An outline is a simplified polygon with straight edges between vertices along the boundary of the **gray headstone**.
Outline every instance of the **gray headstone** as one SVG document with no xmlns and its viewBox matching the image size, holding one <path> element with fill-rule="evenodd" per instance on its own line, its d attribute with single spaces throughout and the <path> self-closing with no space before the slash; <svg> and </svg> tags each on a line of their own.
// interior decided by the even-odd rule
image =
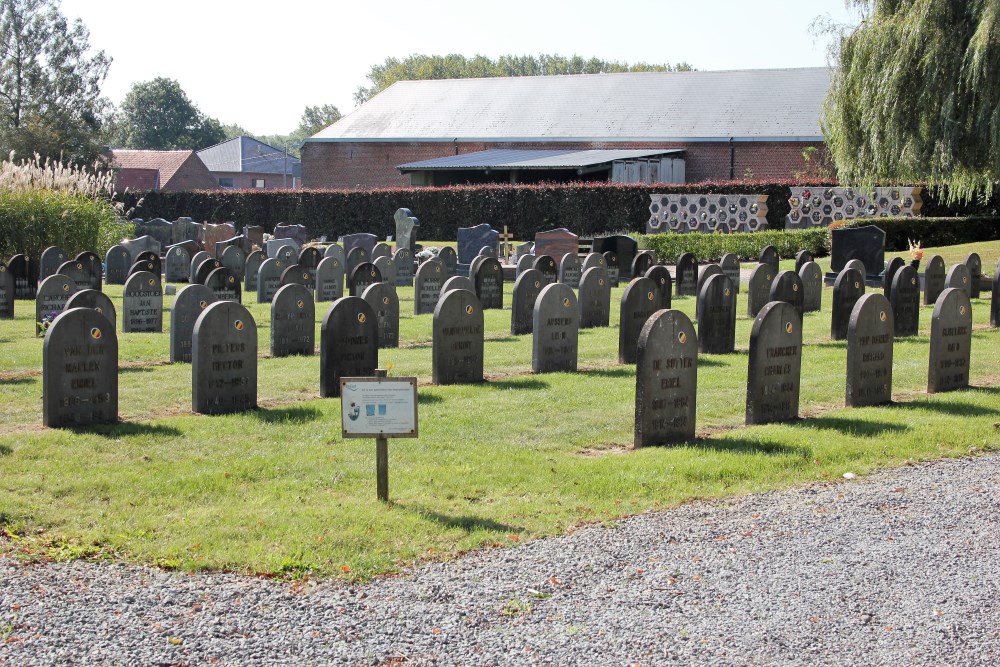
<svg viewBox="0 0 1000 667">
<path fill-rule="evenodd" d="M 564 372 L 573 372 L 577 371 L 579 328 L 579 311 L 575 294 L 569 286 L 561 282 L 548 285 L 542 289 L 535 303 L 533 315 L 533 341 L 532 368 L 535 373 Z"/>
<path fill-rule="evenodd" d="M 965 266 L 967 267 L 970 275 L 970 283 L 971 289 L 970 298 L 980 298 L 980 288 L 979 283 L 982 276 L 982 260 L 978 253 L 972 252 L 967 255 L 964 261 Z"/>
<path fill-rule="evenodd" d="M 226 301 L 213 303 L 202 311 L 195 323 L 192 336 L 192 408 L 194 412 L 204 414 L 222 414 L 248 411 L 257 407 L 257 350 L 258 344 L 256 323 L 248 310 L 238 302 Z"/>
<path fill-rule="evenodd" d="M 360 297 L 346 296 L 334 302 L 324 317 L 321 328 L 320 363 L 320 397 L 340 397 L 340 377 L 372 377 L 378 365 L 378 326 L 376 314 L 368 303 Z"/>
<path fill-rule="evenodd" d="M 56 273 L 60 265 L 69 260 L 69 253 L 62 248 L 57 246 L 50 246 L 41 253 L 39 264 L 39 278 L 42 280 Z"/>
<path fill-rule="evenodd" d="M 483 309 L 503 309 L 504 289 L 504 278 L 501 264 L 497 258 L 486 257 L 478 266 L 473 280 L 476 294 Z"/>
<path fill-rule="evenodd" d="M 177 294 L 173 301 L 170 317 L 170 362 L 190 363 L 192 359 L 192 339 L 194 327 L 196 320 L 207 307 L 217 301 L 214 293 L 205 285 L 193 284 L 185 287 Z"/>
<path fill-rule="evenodd" d="M 115 328 L 106 318 L 89 308 L 72 308 L 63 313 L 46 331 L 42 355 L 43 377 L 43 425 L 52 428 L 87 426 L 118 421 L 118 346 Z"/>
<path fill-rule="evenodd" d="M 394 286 L 387 282 L 378 282 L 367 287 L 362 294 L 362 298 L 370 305 L 375 312 L 378 326 L 378 345 L 381 349 L 399 347 L 399 300 Z"/>
<path fill-rule="evenodd" d="M 15 284 L 14 277 L 6 265 L 0 262 L 0 318 L 7 319 L 14 319 L 15 295 Z"/>
<path fill-rule="evenodd" d="M 514 255 L 515 261 L 526 255 L 534 255 L 534 241 L 522 243 L 515 246 Z"/>
<path fill-rule="evenodd" d="M 920 295 L 919 281 L 915 269 L 910 266 L 904 266 L 895 273 L 889 299 L 893 313 L 895 336 L 916 336 L 919 332 Z"/>
<path fill-rule="evenodd" d="M 458 260 L 456 250 L 450 246 L 442 247 L 438 255 L 438 259 L 444 264 L 448 278 L 456 275 Z"/>
<path fill-rule="evenodd" d="M 485 255 L 479 255 L 473 259 L 469 266 L 468 271 L 468 277 L 474 280 L 475 274 L 478 268 L 479 264 L 483 261 L 489 257 Z"/>
<path fill-rule="evenodd" d="M 581 267 L 581 279 L 583 273 L 587 270 L 591 268 L 599 267 L 607 270 L 606 262 L 602 254 L 595 252 L 590 252 L 584 258 Z"/>
<path fill-rule="evenodd" d="M 946 268 L 943 258 L 939 255 L 935 255 L 930 257 L 925 268 L 923 284 L 924 291 L 923 304 L 928 305 L 934 304 L 941 292 L 945 289 L 946 273 Z"/>
<path fill-rule="evenodd" d="M 608 277 L 612 287 L 618 287 L 620 280 L 620 272 L 618 256 L 614 252 L 608 251 L 603 253 L 608 273 Z"/>
<path fill-rule="evenodd" d="M 402 286 L 411 287 L 413 284 L 414 270 L 414 260 L 412 252 L 404 247 L 395 252 L 392 258 L 396 268 L 396 272 L 394 284 L 397 286 Z"/>
<path fill-rule="evenodd" d="M 754 322 L 750 335 L 746 407 L 746 423 L 750 425 L 791 420 L 798 416 L 800 388 L 802 331 L 801 319 L 794 307 L 783 301 L 772 301 L 763 307 Z"/>
<path fill-rule="evenodd" d="M 356 247 L 361 247 L 364 251 L 365 261 L 370 261 L 374 247 L 378 241 L 378 237 L 369 233 L 358 233 L 343 236 L 339 238 L 338 242 L 343 246 L 347 259 L 347 265 L 350 266 L 350 253 Z"/>
<path fill-rule="evenodd" d="M 131 332 L 162 332 L 163 296 L 159 277 L 151 272 L 140 271 L 129 277 L 123 290 L 122 307 L 122 331 L 126 333 Z"/>
<path fill-rule="evenodd" d="M 91 289 L 79 289 L 67 299 L 64 306 L 64 313 L 75 308 L 88 308 L 96 311 L 106 319 L 113 329 L 117 326 L 117 312 L 113 303 L 109 297 L 103 293 L 99 291 Z"/>
<path fill-rule="evenodd" d="M 533 322 L 534 306 L 540 292 L 547 284 L 539 271 L 529 268 L 522 272 L 516 279 L 513 289 L 511 315 L 511 335 L 519 335 L 533 333 Z"/>
<path fill-rule="evenodd" d="M 242 299 L 242 282 L 237 274 L 227 267 L 222 266 L 214 270 L 209 274 L 204 283 L 216 296 L 219 301 L 232 301 L 240 303 Z"/>
<path fill-rule="evenodd" d="M 884 294 L 891 302 L 892 300 L 891 291 L 895 274 L 899 270 L 906 264 L 900 257 L 895 257 L 888 262 L 883 273 L 883 290 Z"/>
<path fill-rule="evenodd" d="M 247 254 L 240 246 L 230 246 L 223 251 L 220 260 L 222 266 L 230 270 L 235 276 L 239 276 L 241 280 L 245 273 Z"/>
<path fill-rule="evenodd" d="M 856 303 L 865 293 L 864 275 L 857 268 L 845 268 L 838 275 L 834 284 L 833 293 L 831 324 L 831 339 L 836 340 L 844 340 L 848 337 L 850 318 Z"/>
<path fill-rule="evenodd" d="M 802 280 L 794 271 L 786 270 L 778 273 L 772 282 L 768 299 L 770 301 L 781 301 L 789 304 L 793 306 L 798 314 L 801 322 L 803 309 L 804 290 Z"/>
<path fill-rule="evenodd" d="M 346 253 L 341 245 L 335 243 L 325 247 L 324 256 L 326 258 L 332 257 L 338 259 L 342 266 L 346 266 Z"/>
<path fill-rule="evenodd" d="M 804 312 L 817 312 L 821 310 L 822 302 L 823 280 L 822 270 L 816 262 L 812 261 L 808 261 L 800 267 L 798 273 L 803 286 L 803 299 L 802 303 Z"/>
<path fill-rule="evenodd" d="M 992 285 L 991 303 L 990 314 L 990 322 L 992 327 L 1000 327 L 1000 262 L 999 262 L 994 274 Z"/>
<path fill-rule="evenodd" d="M 274 231 L 272 236 L 279 239 L 286 238 L 294 240 L 300 248 L 309 241 L 309 234 L 307 228 L 300 224 L 290 225 L 280 224 L 275 226 Z"/>
<path fill-rule="evenodd" d="M 470 228 L 459 228 L 457 232 L 458 248 L 457 255 L 459 264 L 469 264 L 475 256 L 477 256 L 483 247 L 491 247 L 496 248 L 499 242 L 499 232 L 495 231 L 488 224 L 484 223 Z"/>
<path fill-rule="evenodd" d="M 479 250 L 477 257 L 488 257 L 497 258 L 498 256 L 496 248 L 491 246 L 484 246 Z"/>
<path fill-rule="evenodd" d="M 631 274 L 632 278 L 644 276 L 651 266 L 653 266 L 656 262 L 656 257 L 649 251 L 640 251 L 634 258 L 631 265 Z"/>
<path fill-rule="evenodd" d="M 281 260 L 268 258 L 260 266 L 257 279 L 257 303 L 270 303 L 275 293 L 281 286 L 282 275 L 289 265 Z"/>
<path fill-rule="evenodd" d="M 272 238 L 265 243 L 263 250 L 268 258 L 281 259 L 286 262 L 292 262 L 297 259 L 300 248 L 292 239 L 286 238 Z"/>
<path fill-rule="evenodd" d="M 709 277 L 704 284 L 698 300 L 700 307 L 698 325 L 698 339 L 699 351 L 706 354 L 728 354 L 735 351 L 736 306 L 737 296 L 729 278 L 722 273 Z"/>
<path fill-rule="evenodd" d="M 89 276 L 89 289 L 101 291 L 103 282 L 103 267 L 101 258 L 96 253 L 89 251 L 85 251 L 78 254 L 73 261 L 82 264 Z"/>
<path fill-rule="evenodd" d="M 636 393 L 634 444 L 636 448 L 680 442 L 695 438 L 697 384 L 698 340 L 690 319 L 679 310 L 662 310 L 649 317 L 640 334 L 637 347 Z"/>
<path fill-rule="evenodd" d="M 452 276 L 445 281 L 442 287 L 441 293 L 442 297 L 446 292 L 457 289 L 467 290 L 475 294 L 475 286 L 471 279 L 465 276 Z"/>
<path fill-rule="evenodd" d="M 831 230 L 831 271 L 838 274 L 850 259 L 858 259 L 865 267 L 867 276 L 877 276 L 884 270 L 885 232 L 877 227 L 868 226 L 855 228 L 838 228 Z"/>
<path fill-rule="evenodd" d="M 350 277 L 356 267 L 365 263 L 370 263 L 370 256 L 367 250 L 362 247 L 358 246 L 351 249 L 347 254 L 346 274 Z"/>
<path fill-rule="evenodd" d="M 56 273 L 42 281 L 37 291 L 35 305 L 36 335 L 41 334 L 46 326 L 51 324 L 63 311 L 66 302 L 78 289 L 76 283 L 67 276 Z M 10 296 L 9 303 L 11 309 L 9 317 L 13 317 L 13 289 L 9 284 L 5 290 L 3 275 L 7 268 L 0 263 L 0 311 L 2 311 L 5 300 L 1 294 L 5 293 Z"/>
<path fill-rule="evenodd" d="M 319 263 L 324 258 L 323 253 L 317 247 L 311 246 L 301 250 L 299 254 L 297 263 L 308 270 L 315 276 Z"/>
<path fill-rule="evenodd" d="M 559 281 L 573 289 L 578 289 L 582 273 L 582 266 L 579 257 L 576 253 L 566 253 L 562 258 L 559 264 Z"/>
<path fill-rule="evenodd" d="M 948 288 L 937 298 L 932 315 L 928 380 L 928 393 L 951 391 L 968 387 L 970 376 L 970 359 L 973 323 L 971 306 L 969 298 L 962 290 L 955 288 Z"/>
<path fill-rule="evenodd" d="M 414 315 L 432 314 L 440 297 L 442 288 L 447 277 L 446 270 L 442 262 L 437 259 L 429 259 L 422 263 L 418 268 L 416 273 L 414 291 Z"/>
<path fill-rule="evenodd" d="M 157 255 L 161 254 L 162 243 L 151 236 L 146 235 L 133 239 L 120 241 L 120 245 L 125 248 L 129 254 L 132 264 L 137 259 L 139 254 L 143 252 L 152 252 Z"/>
<path fill-rule="evenodd" d="M 315 346 L 315 306 L 312 294 L 307 288 L 299 284 L 288 284 L 278 289 L 271 303 L 271 328 L 270 351 L 272 357 L 284 357 L 294 355 L 310 356 L 314 354 Z"/>
<path fill-rule="evenodd" d="M 558 281 L 558 270 L 556 262 L 551 256 L 545 255 L 536 255 L 531 266 L 533 268 L 541 273 L 547 285 Z"/>
<path fill-rule="evenodd" d="M 416 232 L 414 228 L 419 225 L 419 221 L 408 208 L 400 208 L 394 213 L 396 249 L 408 249 L 411 253 L 415 252 L 416 236 Z"/>
<path fill-rule="evenodd" d="M 434 313 L 433 321 L 432 368 L 432 382 L 439 385 L 479 383 L 483 381 L 484 351 L 484 325 L 483 310 L 475 293 L 464 289 L 455 289 L 443 293 Z"/>
<path fill-rule="evenodd" d="M 392 258 L 384 256 L 376 258 L 373 262 L 374 266 L 378 269 L 384 281 L 396 286 L 396 265 Z"/>
<path fill-rule="evenodd" d="M 597 265 L 584 271 L 579 288 L 580 328 L 608 327 L 610 320 L 611 288 L 606 269 L 603 265 Z"/>
<path fill-rule="evenodd" d="M 861 260 L 853 259 L 846 262 L 842 270 L 845 270 L 849 268 L 853 268 L 859 271 L 861 275 L 863 281 L 867 280 L 867 270 L 865 264 Z"/>
<path fill-rule="evenodd" d="M 368 286 L 383 281 L 380 271 L 370 262 L 365 262 L 355 267 L 350 273 L 348 280 L 348 286 L 351 295 L 360 297 Z"/>
<path fill-rule="evenodd" d="M 801 269 L 803 265 L 810 262 L 814 262 L 814 256 L 809 250 L 800 250 L 795 256 L 795 271 L 801 275 Z"/>
<path fill-rule="evenodd" d="M 311 293 L 315 293 L 315 274 L 308 269 L 297 264 L 293 264 L 285 269 L 282 273 L 280 281 L 281 286 L 292 284 L 298 284 L 303 286 Z"/>
<path fill-rule="evenodd" d="M 197 266 L 194 271 L 195 278 L 193 282 L 200 284 L 205 284 L 210 274 L 217 269 L 221 267 L 221 262 L 213 257 L 209 257 L 209 258 L 202 260 Z"/>
<path fill-rule="evenodd" d="M 853 308 L 849 321 L 845 405 L 849 407 L 859 407 L 891 403 L 892 385 L 894 328 L 892 310 L 887 299 L 880 293 L 862 295 Z"/>
<path fill-rule="evenodd" d="M 692 253 L 686 252 L 679 255 L 675 270 L 675 291 L 678 296 L 692 296 L 697 297 L 697 290 L 698 272 L 699 266 L 698 261 Z"/>
<path fill-rule="evenodd" d="M 188 217 L 182 217 L 172 223 L 172 230 L 173 234 L 171 243 L 175 244 L 190 241 L 198 242 L 200 237 L 201 230 L 201 226 Z"/>
<path fill-rule="evenodd" d="M 777 249 L 772 245 L 766 245 L 761 251 L 757 262 L 769 265 L 776 275 L 779 271 L 780 258 Z"/>
<path fill-rule="evenodd" d="M 638 339 L 644 325 L 651 315 L 659 309 L 657 286 L 648 278 L 642 277 L 633 279 L 625 288 L 622 296 L 620 308 L 619 337 L 619 363 L 636 363 Z"/>
<path fill-rule="evenodd" d="M 327 256 L 322 260 L 317 268 L 316 277 L 316 300 L 320 302 L 330 302 L 335 301 L 343 296 L 345 283 L 345 267 L 342 259 L 335 256 Z"/>
<path fill-rule="evenodd" d="M 191 256 L 187 250 L 180 246 L 174 246 L 167 250 L 165 257 L 165 280 L 168 282 L 188 282 L 190 275 Z"/>
<path fill-rule="evenodd" d="M 247 291 L 253 293 L 257 292 L 258 278 L 259 270 L 261 265 L 266 258 L 262 251 L 257 250 L 251 252 L 247 257 L 244 270 L 244 286 Z"/>
<path fill-rule="evenodd" d="M 968 298 L 971 298 L 972 282 L 970 273 L 968 267 L 964 264 L 955 264 L 948 271 L 946 278 L 946 287 L 958 289 L 962 290 Z"/>
<path fill-rule="evenodd" d="M 39 266 L 37 260 L 28 257 L 23 254 L 18 254 L 10 258 L 7 264 L 7 269 L 14 279 L 15 300 L 34 300 L 36 293 L 39 274 Z"/>
<path fill-rule="evenodd" d="M 534 255 L 528 254 L 523 254 L 517 260 L 516 267 L 515 278 L 519 277 L 523 272 L 533 268 L 534 259 L 535 259 Z"/>
<path fill-rule="evenodd" d="M 140 237 L 144 236 L 148 236 L 154 239 L 163 247 L 170 245 L 174 242 L 174 232 L 172 223 L 161 218 L 157 218 L 149 221 L 135 224 L 135 234 Z"/>
<path fill-rule="evenodd" d="M 374 260 L 380 257 L 392 258 L 392 249 L 386 242 L 379 242 L 373 247 L 371 255 L 371 260 L 374 264 Z"/>
<path fill-rule="evenodd" d="M 638 244 L 636 240 L 628 236 L 622 235 L 614 235 L 616 236 L 595 237 L 593 243 L 593 251 L 604 254 L 607 259 L 607 252 L 613 253 L 617 259 L 616 267 L 620 269 L 623 267 L 631 267 L 634 258 L 638 251 Z M 617 276 L 609 275 L 615 287 L 620 279 Z"/>
<path fill-rule="evenodd" d="M 740 273 L 741 269 L 738 257 L 735 253 L 726 253 L 720 258 L 719 265 L 725 275 L 727 275 L 733 283 L 733 286 L 736 293 L 739 294 L 741 277 Z"/>
<path fill-rule="evenodd" d="M 646 271 L 645 276 L 653 281 L 657 287 L 658 295 L 658 309 L 670 309 L 672 301 L 673 282 L 670 273 L 666 266 L 662 265 L 653 265 Z"/>
<path fill-rule="evenodd" d="M 198 282 L 196 275 L 197 270 L 201 263 L 207 259 L 214 259 L 212 255 L 206 251 L 200 251 L 191 256 L 189 279 L 188 282 L 193 284 Z"/>
<path fill-rule="evenodd" d="M 702 306 L 701 301 L 702 288 L 709 278 L 715 275 L 725 275 L 721 268 L 718 264 L 710 263 L 700 268 L 698 277 L 697 286 L 696 308 L 695 313 L 695 321 L 700 320 L 700 315 Z"/>
<path fill-rule="evenodd" d="M 131 276 L 139 272 L 146 272 L 158 277 L 162 275 L 159 271 L 159 260 L 157 257 L 157 262 L 149 259 L 143 259 L 134 263 L 130 268 L 126 280 L 126 285 Z"/>
</svg>

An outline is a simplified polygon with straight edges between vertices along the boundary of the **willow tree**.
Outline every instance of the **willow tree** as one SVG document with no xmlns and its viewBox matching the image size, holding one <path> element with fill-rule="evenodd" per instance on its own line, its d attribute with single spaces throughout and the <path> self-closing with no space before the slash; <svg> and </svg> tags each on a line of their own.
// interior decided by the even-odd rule
<svg viewBox="0 0 1000 667">
<path fill-rule="evenodd" d="M 847 0 L 861 12 L 859 25 L 842 31 L 835 52 L 836 68 L 824 115 L 824 132 L 841 181 L 869 185 L 879 182 L 921 181 L 946 187 L 950 199 L 970 199 L 979 194 L 989 196 L 1000 180 L 1000 43 L 1000 3 L 996 0 Z"/>
</svg>

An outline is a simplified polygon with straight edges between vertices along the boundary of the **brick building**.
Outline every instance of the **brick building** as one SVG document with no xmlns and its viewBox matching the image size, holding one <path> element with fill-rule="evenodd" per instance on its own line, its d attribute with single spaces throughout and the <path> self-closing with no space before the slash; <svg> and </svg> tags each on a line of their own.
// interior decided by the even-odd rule
<svg viewBox="0 0 1000 667">
<path fill-rule="evenodd" d="M 628 182 L 688 182 L 730 178 L 787 179 L 808 169 L 802 152 L 813 147 L 825 153 L 819 119 L 832 74 L 827 67 L 762 70 L 669 72 L 416 81 L 397 82 L 352 113 L 307 140 L 301 149 L 303 187 L 358 188 L 497 181 L 622 180 Z M 674 164 L 668 179 L 660 176 L 664 159 Z"/>
<path fill-rule="evenodd" d="M 216 180 L 216 187 L 241 189 L 248 188 L 266 189 L 287 188 L 297 188 L 300 184 L 300 159 L 283 150 L 246 136 L 240 136 L 198 151 L 198 155 L 205 164 Z"/>
<path fill-rule="evenodd" d="M 112 167 L 115 171 L 115 183 L 117 191 L 163 191 L 167 192 L 200 189 L 211 189 L 217 187 L 215 179 L 193 150 L 146 150 L 112 149 L 110 155 Z"/>
</svg>

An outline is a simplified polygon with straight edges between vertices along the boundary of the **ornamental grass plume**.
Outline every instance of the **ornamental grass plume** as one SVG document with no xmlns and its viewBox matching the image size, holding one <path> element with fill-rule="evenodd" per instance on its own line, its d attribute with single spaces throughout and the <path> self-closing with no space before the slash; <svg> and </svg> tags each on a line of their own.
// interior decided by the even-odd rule
<svg viewBox="0 0 1000 667">
<path fill-rule="evenodd" d="M 39 155 L 35 154 L 32 159 L 16 162 L 13 150 L 5 161 L 0 162 L 0 193 L 19 193 L 42 190 L 70 193 L 79 193 L 95 199 L 111 199 L 115 193 L 113 173 L 99 162 L 95 162 L 90 168 L 69 164 L 47 158 L 43 161 Z"/>
</svg>

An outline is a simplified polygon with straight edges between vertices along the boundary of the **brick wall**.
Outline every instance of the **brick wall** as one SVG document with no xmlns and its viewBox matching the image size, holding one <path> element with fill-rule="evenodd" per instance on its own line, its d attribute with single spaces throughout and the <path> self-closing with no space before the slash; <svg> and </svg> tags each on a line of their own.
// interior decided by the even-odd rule
<svg viewBox="0 0 1000 667">
<path fill-rule="evenodd" d="M 730 143 L 692 143 L 682 144 L 610 142 L 576 143 L 520 143 L 322 142 L 307 142 L 302 148 L 302 186 L 308 188 L 359 189 L 373 187 L 409 187 L 409 177 L 398 173 L 396 166 L 405 163 L 496 148 L 549 149 L 631 149 L 682 148 L 686 150 L 685 161 L 687 183 L 730 178 Z M 737 180 L 751 175 L 756 180 L 788 180 L 808 170 L 802 154 L 808 146 L 820 148 L 820 154 L 810 160 L 808 171 L 813 177 L 826 152 L 822 143 L 779 142 L 734 142 L 733 174 Z"/>
</svg>

